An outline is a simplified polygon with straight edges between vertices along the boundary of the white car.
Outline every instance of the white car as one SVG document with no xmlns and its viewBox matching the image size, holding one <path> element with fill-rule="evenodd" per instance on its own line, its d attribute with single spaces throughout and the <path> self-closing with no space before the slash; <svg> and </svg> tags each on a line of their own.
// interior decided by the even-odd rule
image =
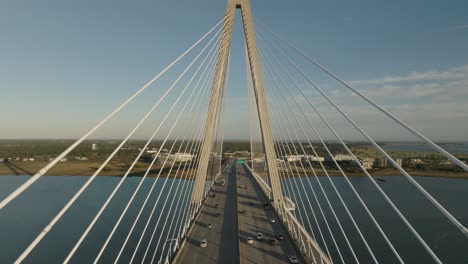
<svg viewBox="0 0 468 264">
<path fill-rule="evenodd" d="M 207 246 L 207 241 L 208 240 L 204 239 L 200 241 L 200 247 L 202 248 L 206 248 Z"/>
<path fill-rule="evenodd" d="M 253 244 L 254 241 L 252 237 L 248 237 L 246 241 L 247 241 L 248 244 Z"/>
<path fill-rule="evenodd" d="M 289 255 L 288 258 L 290 263 L 299 263 L 299 261 L 296 255 Z"/>
<path fill-rule="evenodd" d="M 275 219 L 271 219 L 269 220 L 271 223 L 275 223 L 276 222 Z"/>
</svg>

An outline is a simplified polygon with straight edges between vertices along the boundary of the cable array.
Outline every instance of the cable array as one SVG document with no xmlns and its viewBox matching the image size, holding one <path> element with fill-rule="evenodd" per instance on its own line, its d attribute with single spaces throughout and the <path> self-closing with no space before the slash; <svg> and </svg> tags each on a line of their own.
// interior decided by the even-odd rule
<svg viewBox="0 0 468 264">
<path fill-rule="evenodd" d="M 133 203 L 143 186 L 152 184 L 137 215 L 115 260 L 118 261 L 143 212 L 152 203 L 151 215 L 146 223 L 145 228 L 140 235 L 139 243 L 135 249 L 130 262 L 137 256 L 138 249 L 147 231 L 152 232 L 151 238 L 143 257 L 143 262 L 152 248 L 153 238 L 157 239 L 156 246 L 151 253 L 153 262 L 158 251 L 164 253 L 161 242 L 162 234 L 156 238 L 154 233 L 161 228 L 160 221 L 164 221 L 162 229 L 166 228 L 169 219 L 173 217 L 178 219 L 176 223 L 171 222 L 169 232 L 177 235 L 179 244 L 184 235 L 187 223 L 186 215 L 188 211 L 189 197 L 188 193 L 192 192 L 194 172 L 198 162 L 204 122 L 195 122 L 206 118 L 207 108 L 207 102 L 215 67 L 215 56 L 221 41 L 220 34 L 224 28 L 219 26 L 224 22 L 232 23 L 232 13 L 227 15 L 197 41 L 146 84 L 126 100 L 118 107 L 56 158 L 3 200 L 0 204 L 1 209 L 26 190 L 60 160 L 72 151 L 112 117 L 124 108 L 135 98 L 166 73 L 170 69 L 194 50 L 199 50 L 185 68 L 167 88 L 164 93 L 156 98 L 155 102 L 126 136 L 66 204 L 45 227 L 16 260 L 15 264 L 23 262 L 41 241 L 79 198 L 83 193 L 126 144 L 145 123 L 154 122 L 157 126 L 133 160 L 107 198 L 67 255 L 63 262 L 67 263 L 71 260 L 117 194 L 130 174 L 141 161 L 142 156 L 158 136 L 164 127 L 169 128 L 158 148 L 121 213 L 95 259 L 93 263 L 98 263 L 130 207 L 139 205 Z M 151 121 L 154 112 L 163 110 L 158 108 L 169 101 L 171 105 L 160 122 Z M 148 180 L 156 165 L 156 161 L 161 161 L 161 157 L 163 161 L 161 167 L 157 166 L 158 173 L 154 179 Z M 159 209 L 158 218 L 154 227 L 149 227 L 157 207 Z M 218 173 L 221 168 L 220 164 L 212 168 L 213 173 Z M 170 150 L 163 155 L 163 150 L 168 143 L 171 143 Z M 189 155 L 188 159 L 178 159 L 179 155 Z M 218 149 L 222 148 L 222 140 L 216 145 Z M 151 196 L 158 196 L 154 201 L 150 201 Z M 162 194 L 167 194 L 161 204 Z M 157 184 L 164 177 L 162 185 Z M 183 86 L 179 84 L 189 79 Z M 163 220 L 163 211 L 167 214 Z M 184 77 L 190 73 L 190 78 Z"/>
</svg>

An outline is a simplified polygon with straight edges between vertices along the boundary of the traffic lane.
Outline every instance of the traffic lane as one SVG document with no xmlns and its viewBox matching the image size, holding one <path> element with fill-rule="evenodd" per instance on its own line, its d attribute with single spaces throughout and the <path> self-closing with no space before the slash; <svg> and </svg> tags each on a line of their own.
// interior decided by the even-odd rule
<svg viewBox="0 0 468 264">
<path fill-rule="evenodd" d="M 275 238 L 277 232 L 273 226 L 269 221 L 270 218 L 264 210 L 260 209 L 264 202 L 260 197 L 253 195 L 249 195 L 253 192 L 248 190 L 254 187 L 246 181 L 240 181 L 241 184 L 245 184 L 248 189 L 242 189 L 238 191 L 247 194 L 246 197 L 240 198 L 240 204 L 246 211 L 246 215 L 240 215 L 241 228 L 240 233 L 241 241 L 242 263 L 283 263 L 287 262 L 286 251 L 281 248 L 285 246 L 280 243 L 277 245 L 271 245 L 269 239 Z M 247 244 L 246 241 L 247 237 L 251 237 L 255 239 L 258 232 L 262 233 L 263 237 L 262 241 L 255 240 L 253 244 Z M 250 205 L 251 202 L 254 205 Z"/>
<path fill-rule="evenodd" d="M 232 173 L 235 164 L 232 164 L 231 171 L 228 176 L 225 177 L 226 187 L 226 195 L 223 206 L 223 222 L 221 228 L 221 240 L 222 242 L 218 252 L 219 258 L 219 263 L 239 263 L 239 248 L 237 209 L 237 190 L 235 173 Z"/>
<path fill-rule="evenodd" d="M 289 263 L 288 255 L 298 255 L 293 244 L 273 210 L 265 210 L 262 206 L 268 201 L 253 178 L 248 172 L 244 172 L 244 179 L 239 178 L 238 185 L 245 185 L 248 189 L 239 188 L 239 207 L 242 207 L 241 210 L 246 210 L 246 215 L 240 215 L 239 221 L 241 225 L 240 235 L 242 240 L 241 247 L 242 257 L 243 263 L 252 263 L 256 262 L 269 263 Z M 255 239 L 253 244 L 248 244 L 244 241 L 249 236 Z M 263 236 L 263 241 L 256 241 L 256 235 L 259 231 Z M 283 234 L 284 240 L 279 241 L 275 238 L 278 233 Z M 269 241 L 271 239 L 276 239 L 278 244 L 272 246 Z M 275 223 L 271 223 L 269 219 L 275 219 Z"/>
<path fill-rule="evenodd" d="M 214 210 L 214 204 L 218 203 L 224 205 L 224 201 L 223 196 L 225 192 L 220 186 L 214 186 L 213 189 L 217 193 L 215 197 L 208 197 L 205 204 L 200 212 L 200 214 L 193 224 L 194 226 L 190 233 L 187 235 L 184 247 L 182 249 L 180 261 L 179 263 L 201 263 L 218 263 L 218 252 L 217 248 L 220 247 L 220 238 L 221 234 L 220 225 L 221 221 Z M 206 239 L 208 243 L 206 248 L 200 248 L 200 242 L 204 239 Z M 207 227 L 210 222 L 214 226 L 210 229 Z"/>
<path fill-rule="evenodd" d="M 235 214 L 237 209 L 231 208 L 232 213 L 226 212 L 230 207 L 225 205 L 229 188 L 234 188 L 235 193 L 235 182 L 229 182 L 229 176 L 232 171 L 224 171 L 223 176 L 219 179 L 225 179 L 227 183 L 225 186 L 214 185 L 210 194 L 215 194 L 215 197 L 208 196 L 198 218 L 194 224 L 194 226 L 190 233 L 187 235 L 185 244 L 175 261 L 177 263 L 233 263 L 231 262 L 226 262 L 226 258 L 232 260 L 238 258 L 238 247 L 232 247 L 232 243 L 237 244 L 237 229 L 229 230 L 226 226 L 238 225 L 229 221 L 225 221 L 225 215 Z M 203 238 L 207 240 L 207 248 L 200 248 L 200 242 Z M 219 217 L 215 214 L 224 210 Z M 212 224 L 212 229 L 208 228 L 208 224 Z M 224 232 L 227 232 L 228 239 L 225 237 Z M 235 194 L 228 194 L 235 198 Z M 215 204 L 218 204 L 218 208 L 216 208 Z"/>
</svg>

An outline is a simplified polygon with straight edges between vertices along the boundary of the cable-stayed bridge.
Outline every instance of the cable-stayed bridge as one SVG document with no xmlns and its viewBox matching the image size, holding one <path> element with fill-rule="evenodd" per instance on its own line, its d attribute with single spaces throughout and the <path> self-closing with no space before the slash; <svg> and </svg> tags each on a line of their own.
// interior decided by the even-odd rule
<svg viewBox="0 0 468 264">
<path fill-rule="evenodd" d="M 82 221 L 82 226 L 69 232 L 76 240 L 64 252 L 47 249 L 48 254 L 56 254 L 62 258 L 61 262 L 178 263 L 282 263 L 286 262 L 333 263 L 408 262 L 401 249 L 409 244 L 396 240 L 369 202 L 337 158 L 336 146 L 345 154 L 393 214 L 400 227 L 412 235 L 411 246 L 425 252 L 417 258 L 443 264 L 444 259 L 420 232 L 420 228 L 400 210 L 401 206 L 385 190 L 345 139 L 348 133 L 356 133 L 374 147 L 379 156 L 386 160 L 441 217 L 442 221 L 457 233 L 453 235 L 468 246 L 467 219 L 459 219 L 430 193 L 391 156 L 375 140 L 308 72 L 309 67 L 323 72 L 349 92 L 348 100 L 360 100 L 400 129 L 408 132 L 467 173 L 468 165 L 357 90 L 260 21 L 254 20 L 248 0 L 228 0 L 225 16 L 204 35 L 147 83 L 46 166 L 6 195 L 0 203 L 1 217 L 11 212 L 52 168 L 151 86 L 155 84 L 177 65 L 188 62 L 171 84 L 163 88 L 145 114 L 137 118 L 136 124 L 99 166 L 52 215 L 45 225 L 32 234 L 30 243 L 14 245 L 20 249 L 14 263 L 34 262 L 47 239 L 63 221 Z M 251 150 L 247 159 L 223 158 L 224 122 L 232 33 L 237 8 L 243 21 L 249 112 L 249 126 L 251 130 Z M 98 176 L 128 144 L 132 137 L 144 126 L 152 126 L 152 132 L 131 162 L 125 165 L 126 171 L 88 219 L 67 219 Z M 149 147 L 155 149 L 141 177 L 130 177 Z M 325 103 L 349 126 L 349 131 L 337 129 L 335 120 L 322 110 Z M 103 233 L 103 217 L 107 228 L 95 247 L 86 246 L 95 232 Z M 453 252 L 461 256 L 461 263 L 468 261 L 466 252 Z M 332 177 L 336 173 L 345 180 L 338 185 Z M 360 206 L 358 211 L 349 206 L 352 201 Z M 327 161 L 320 159 L 320 151 L 326 154 Z M 358 220 L 358 215 L 366 218 L 366 224 Z M 119 198 L 124 188 L 126 192 L 125 199 Z M 152 118 L 155 113 L 159 114 L 157 122 Z M 121 207 L 115 211 L 116 199 Z M 368 229 L 375 233 L 370 237 Z"/>
</svg>

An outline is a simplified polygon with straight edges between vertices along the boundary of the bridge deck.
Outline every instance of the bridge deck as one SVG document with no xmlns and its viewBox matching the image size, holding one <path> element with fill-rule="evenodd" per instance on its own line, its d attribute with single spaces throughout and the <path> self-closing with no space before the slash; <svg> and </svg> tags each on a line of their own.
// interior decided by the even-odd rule
<svg viewBox="0 0 468 264">
<path fill-rule="evenodd" d="M 175 259 L 174 263 L 192 264 L 197 263 L 239 263 L 239 246 L 238 241 L 237 218 L 236 187 L 236 180 L 234 166 L 232 162 L 230 164 L 232 171 L 222 171 L 223 175 L 219 179 L 224 179 L 227 183 L 223 186 L 214 185 L 211 192 L 217 196 L 213 197 L 208 197 L 199 215 L 187 236 L 186 240 Z M 207 241 L 207 248 L 201 248 L 199 242 L 205 238 Z M 207 224 L 212 224 L 212 229 L 208 228 Z M 217 203 L 219 208 L 214 208 Z M 216 216 L 217 212 L 222 215 Z"/>
<path fill-rule="evenodd" d="M 241 259 L 241 263 L 289 263 L 288 255 L 296 255 L 299 259 L 299 263 L 305 263 L 297 252 L 289 236 L 276 215 L 273 210 L 266 210 L 262 207 L 267 201 L 262 191 L 248 171 L 240 168 L 244 174 L 237 177 L 237 182 L 238 186 L 244 186 L 248 189 L 238 187 L 238 210 L 245 210 L 245 214 L 239 214 L 239 228 Z M 260 232 L 264 236 L 262 241 L 256 240 L 256 234 Z M 279 233 L 283 234 L 284 240 L 279 241 L 275 236 Z M 254 240 L 253 245 L 246 242 L 247 237 L 252 237 Z M 278 243 L 275 246 L 270 243 L 269 239 L 276 239 Z M 271 218 L 275 220 L 275 223 L 270 222 Z"/>
<path fill-rule="evenodd" d="M 273 210 L 265 210 L 262 205 L 268 201 L 250 174 L 239 165 L 231 164 L 231 172 L 224 172 L 222 177 L 226 182 L 225 186 L 214 185 L 212 191 L 217 196 L 208 197 L 194 226 L 190 231 L 183 246 L 173 262 L 190 264 L 197 263 L 289 263 L 287 255 L 297 255 L 301 263 L 305 263 L 298 254 L 290 239 Z M 278 241 L 277 245 L 272 245 L 269 240 L 275 237 L 279 233 L 284 234 L 284 240 Z M 206 248 L 200 248 L 200 242 L 204 238 L 208 242 Z M 255 238 L 258 232 L 263 233 L 263 240 L 259 241 Z M 246 241 L 247 237 L 252 237 L 255 241 L 250 245 Z M 237 213 L 245 209 L 245 214 Z M 212 224 L 212 229 L 208 228 L 207 224 Z M 270 219 L 275 219 L 275 223 L 271 223 Z M 240 188 L 241 184 L 248 188 Z M 217 203 L 219 208 L 214 208 Z M 218 212 L 221 216 L 215 216 Z"/>
</svg>

